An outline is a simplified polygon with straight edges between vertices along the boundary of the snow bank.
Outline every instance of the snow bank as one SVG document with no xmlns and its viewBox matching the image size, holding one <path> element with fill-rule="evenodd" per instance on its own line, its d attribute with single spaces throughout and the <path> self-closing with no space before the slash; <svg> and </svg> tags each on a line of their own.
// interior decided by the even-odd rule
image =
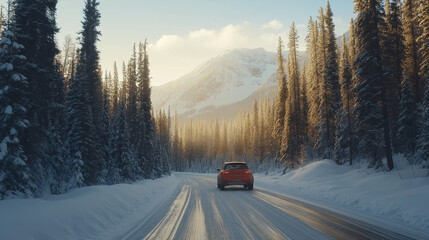
<svg viewBox="0 0 429 240">
<path fill-rule="evenodd" d="M 284 175 L 269 176 L 259 175 L 255 180 L 255 186 L 271 189 L 289 195 L 304 199 L 347 212 L 353 215 L 366 216 L 371 216 L 374 220 L 383 222 L 387 225 L 403 226 L 414 229 L 429 237 L 429 177 L 403 179 L 408 169 L 389 172 L 377 172 L 372 169 L 363 168 L 358 169 L 348 166 L 339 166 L 329 159 L 313 163 Z"/>
<path fill-rule="evenodd" d="M 171 176 L 155 180 L 146 180 L 131 184 L 121 184 L 110 186 L 101 186 L 87 187 L 75 190 L 66 194 L 53 196 L 48 199 L 28 199 L 0 201 L 0 239 L 109 239 L 129 231 L 134 224 L 145 217 L 163 200 L 167 198 L 176 190 L 180 181 L 177 177 Z"/>
</svg>

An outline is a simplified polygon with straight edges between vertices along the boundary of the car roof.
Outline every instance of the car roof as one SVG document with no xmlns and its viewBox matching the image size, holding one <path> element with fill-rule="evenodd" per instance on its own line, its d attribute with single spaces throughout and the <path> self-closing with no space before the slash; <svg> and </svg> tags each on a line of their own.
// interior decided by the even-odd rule
<svg viewBox="0 0 429 240">
<path fill-rule="evenodd" d="M 224 162 L 225 165 L 230 164 L 248 164 L 245 162 L 239 162 L 233 161 L 235 162 Z"/>
</svg>

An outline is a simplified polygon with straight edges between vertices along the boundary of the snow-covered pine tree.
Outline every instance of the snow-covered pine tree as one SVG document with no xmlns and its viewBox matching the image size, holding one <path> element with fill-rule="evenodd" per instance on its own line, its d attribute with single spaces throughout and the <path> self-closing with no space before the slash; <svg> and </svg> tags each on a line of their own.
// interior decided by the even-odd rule
<svg viewBox="0 0 429 240">
<path fill-rule="evenodd" d="M 332 158 L 335 142 L 335 118 L 332 116 L 336 116 L 338 110 L 341 106 L 341 102 L 340 87 L 338 77 L 337 48 L 334 29 L 333 16 L 328 0 L 324 15 L 321 9 L 320 18 L 321 23 L 320 32 L 320 41 L 319 45 L 321 53 L 321 63 L 320 94 L 319 117 L 318 138 L 316 144 L 316 149 L 322 158 Z"/>
<path fill-rule="evenodd" d="M 400 112 L 398 122 L 398 130 L 397 137 L 400 143 L 401 143 L 398 147 L 398 152 L 402 153 L 409 157 L 415 153 L 417 141 L 418 129 L 418 122 L 417 118 L 418 114 L 414 97 L 408 83 L 408 80 L 404 79 L 402 83 L 402 87 L 400 105 Z"/>
<path fill-rule="evenodd" d="M 3 28 L 5 24 L 5 18 L 6 20 L 5 14 L 3 10 L 4 10 L 4 6 L 2 4 L 0 7 L 0 33 L 3 32 Z"/>
<path fill-rule="evenodd" d="M 399 104 L 401 93 L 401 80 L 402 68 L 401 64 L 403 57 L 404 46 L 402 33 L 403 31 L 400 11 L 399 0 L 389 1 L 391 0 L 386 0 L 385 7 L 384 24 L 380 26 L 381 32 L 381 38 L 383 69 L 385 82 L 384 86 L 386 90 L 386 105 L 388 112 L 389 122 L 389 126 L 391 130 L 391 136 L 393 149 L 397 149 L 399 144 L 396 135 L 398 128 L 397 124 L 400 110 L 399 109 Z"/>
<path fill-rule="evenodd" d="M 114 63 L 113 74 L 113 89 L 111 89 L 111 93 L 112 105 L 111 107 L 112 117 L 114 112 L 116 112 L 118 107 L 119 89 L 119 76 L 116 62 Z"/>
<path fill-rule="evenodd" d="M 281 146 L 282 138 L 282 132 L 284 128 L 285 105 L 287 97 L 287 82 L 286 73 L 284 69 L 285 64 L 283 55 L 282 50 L 283 52 L 283 44 L 280 36 L 278 41 L 277 56 L 277 64 L 276 77 L 278 84 L 278 91 L 275 100 L 275 115 L 274 130 L 273 135 L 276 140 L 277 146 Z"/>
<path fill-rule="evenodd" d="M 172 169 L 175 171 L 181 171 L 183 170 L 182 166 L 181 153 L 181 148 L 179 132 L 178 119 L 178 115 L 176 110 L 174 117 L 174 131 L 172 145 Z"/>
<path fill-rule="evenodd" d="M 349 39 L 347 45 L 349 54 L 349 62 L 351 65 L 351 67 L 353 68 L 353 64 L 356 53 L 355 51 L 356 47 L 355 34 L 355 26 L 354 28 L 355 23 L 353 19 L 350 20 L 349 35 Z M 355 70 L 352 69 L 352 75 L 354 71 Z"/>
<path fill-rule="evenodd" d="M 78 152 L 80 152 L 84 164 L 82 169 L 85 185 L 93 185 L 102 182 L 102 171 L 105 164 L 105 158 L 103 150 L 102 141 L 103 137 L 106 133 L 103 124 L 99 124 L 103 121 L 103 102 L 101 77 L 99 73 L 99 53 L 96 46 L 100 32 L 96 29 L 100 24 L 100 14 L 98 8 L 99 2 L 96 0 L 86 0 L 85 2 L 83 26 L 82 27 L 80 42 L 81 46 L 79 54 L 79 60 L 76 70 L 76 76 L 74 80 L 74 89 L 70 91 L 69 97 L 70 101 L 69 108 L 70 130 L 69 134 L 73 156 Z"/>
<path fill-rule="evenodd" d="M 251 134 L 252 124 L 250 113 L 248 111 L 245 115 L 244 122 L 243 137 L 242 142 L 243 140 L 243 146 L 244 154 L 246 157 L 250 157 L 252 152 L 252 142 L 251 138 L 252 132 Z"/>
<path fill-rule="evenodd" d="M 225 120 L 223 120 L 222 129 L 222 138 L 220 148 L 220 153 L 225 160 L 228 153 L 229 148 L 228 137 L 228 133 L 227 124 Z"/>
<path fill-rule="evenodd" d="M 417 104 L 421 103 L 423 98 L 424 88 L 424 83 L 421 78 L 419 74 L 420 56 L 418 44 L 417 39 L 420 33 L 419 25 L 417 17 L 417 7 L 419 4 L 418 0 L 404 0 L 401 8 L 402 12 L 403 33 L 405 50 L 404 48 L 404 58 L 402 62 L 402 68 L 403 70 L 402 77 L 408 80 Z"/>
<path fill-rule="evenodd" d="M 419 148 L 418 160 L 422 162 L 423 163 L 423 167 L 428 168 L 429 168 L 429 78 L 427 77 L 428 73 L 426 73 L 426 77 L 425 92 L 422 105 L 421 107 L 420 120 L 420 126 L 418 138 L 418 150 Z"/>
<path fill-rule="evenodd" d="M 100 183 L 105 183 L 107 182 L 106 178 L 109 177 L 108 174 L 107 160 L 108 162 L 110 152 L 109 147 L 109 140 L 110 136 L 109 132 L 111 127 L 111 119 L 110 98 L 110 94 L 109 87 L 112 81 L 111 76 L 106 71 L 105 77 L 105 81 L 103 85 L 103 100 L 102 104 L 103 110 L 103 116 L 102 121 L 98 124 L 102 125 L 100 127 L 104 129 L 104 133 L 100 137 L 102 150 L 105 161 L 103 161 L 102 171 L 100 181 Z"/>
<path fill-rule="evenodd" d="M 320 71 L 319 67 L 318 58 L 319 53 L 318 50 L 318 21 L 313 22 L 311 16 L 308 25 L 307 46 L 307 53 L 309 56 L 309 64 L 307 68 L 308 76 L 309 87 L 308 92 L 309 110 L 308 115 L 309 122 L 308 123 L 309 145 L 313 148 L 318 138 L 319 115 L 320 97 L 320 82 L 319 75 Z"/>
<path fill-rule="evenodd" d="M 137 97 L 138 92 L 137 87 L 137 59 L 136 46 L 134 43 L 133 49 L 133 53 L 128 65 L 128 72 L 127 77 L 128 85 L 127 83 L 128 90 L 127 88 L 128 93 L 127 104 L 127 119 L 130 133 L 129 134 L 130 139 L 131 147 L 135 149 L 138 137 L 138 130 L 137 101 Z"/>
<path fill-rule="evenodd" d="M 334 158 L 333 156 L 334 161 L 338 164 L 344 164 L 348 158 L 350 165 L 352 162 L 350 156 L 351 150 L 349 149 L 353 146 L 351 145 L 350 144 L 350 130 L 351 130 L 347 117 L 346 110 L 343 108 L 341 108 L 338 113 L 336 117 L 336 124 L 337 122 L 336 131 L 336 138 L 334 150 Z"/>
<path fill-rule="evenodd" d="M 0 199 L 28 197 L 33 195 L 36 190 L 36 187 L 30 178 L 31 173 L 28 164 L 28 158 L 23 150 L 22 143 L 23 132 L 29 125 L 27 110 L 29 103 L 29 88 L 27 78 L 22 73 L 27 64 L 25 56 L 21 55 L 23 46 L 17 42 L 14 33 L 10 28 L 10 24 L 8 24 L 2 33 L 2 37 L 0 41 L 0 142 Z"/>
<path fill-rule="evenodd" d="M 52 161 L 57 161 L 48 155 L 50 142 L 54 137 L 49 136 L 50 134 L 59 135 L 63 139 L 64 119 L 64 92 L 63 79 L 60 73 L 56 58 L 59 51 L 56 44 L 55 35 L 58 31 L 55 20 L 57 0 L 39 0 L 35 1 L 25 0 L 17 0 L 13 2 L 13 23 L 11 26 L 18 42 L 25 47 L 20 50 L 22 55 L 26 56 L 28 64 L 23 70 L 22 74 L 27 77 L 31 99 L 27 108 L 28 119 L 30 123 L 23 133 L 22 144 L 23 150 L 28 158 L 28 165 L 31 169 L 31 173 L 30 177 L 39 189 L 36 195 L 40 195 L 45 186 L 50 184 L 47 178 L 52 167 Z M 50 133 L 51 129 L 58 132 Z"/>
<path fill-rule="evenodd" d="M 143 58 L 138 62 L 144 65 L 138 67 L 141 69 L 141 74 L 139 74 L 139 79 L 140 83 L 139 90 L 139 96 L 138 100 L 139 104 L 139 119 L 140 127 L 139 127 L 142 132 L 139 137 L 138 149 L 139 151 L 139 157 L 142 161 L 141 164 L 143 172 L 145 178 L 153 178 L 155 165 L 153 157 L 154 151 L 155 130 L 151 112 L 152 110 L 151 93 L 150 82 L 149 61 L 149 57 L 147 53 L 147 41 L 145 41 L 141 49 L 141 54 L 138 55 Z"/>
<path fill-rule="evenodd" d="M 418 11 L 420 19 L 419 25 L 422 29 L 422 33 L 417 39 L 421 47 L 419 51 L 423 60 L 420 64 L 420 76 L 425 82 L 423 102 L 422 101 L 420 116 L 420 126 L 418 142 L 419 154 L 420 161 L 423 161 L 424 167 L 429 168 L 429 14 L 428 16 L 429 8 L 429 1 L 420 1 L 420 5 Z"/>
<path fill-rule="evenodd" d="M 342 104 L 342 108 L 339 114 L 337 114 L 337 121 L 336 140 L 334 152 L 334 158 L 337 163 L 342 164 L 348 160 L 349 164 L 351 165 L 353 161 L 356 150 L 356 146 L 355 136 L 353 128 L 354 117 L 352 115 L 352 110 L 354 100 L 352 94 L 352 73 L 351 66 L 349 60 L 349 48 L 345 40 L 345 36 L 343 34 L 343 41 L 340 62 L 340 68 L 339 77 L 341 85 Z"/>
<path fill-rule="evenodd" d="M 138 177 L 136 173 L 139 167 L 136 161 L 134 161 L 129 139 L 129 135 L 128 124 L 126 118 L 125 102 L 122 98 L 119 103 L 118 115 L 116 117 L 114 121 L 114 126 L 111 128 L 114 129 L 115 133 L 113 137 L 112 156 L 118 164 L 119 173 L 121 177 L 122 181 L 129 182 L 135 181 Z"/>
<path fill-rule="evenodd" d="M 277 149 L 275 149 L 276 145 L 275 140 L 272 134 L 274 127 L 275 114 L 274 111 L 274 102 L 270 101 L 268 96 L 264 99 L 265 105 L 265 111 L 263 114 L 264 120 L 264 124 L 262 128 L 265 132 L 265 151 L 267 156 L 266 158 L 274 159 Z"/>
<path fill-rule="evenodd" d="M 79 135 L 79 130 L 83 125 L 81 120 L 73 118 L 76 116 L 82 117 L 82 115 L 77 113 L 73 110 L 77 107 L 83 102 L 79 99 L 81 92 L 79 92 L 79 87 L 75 81 L 75 60 L 77 59 L 73 59 L 71 63 L 71 70 L 69 82 L 69 90 L 66 96 L 66 128 L 67 134 L 64 148 L 67 150 L 67 154 L 68 158 L 63 167 L 65 170 L 65 174 L 63 174 L 64 179 L 63 181 L 66 185 L 62 189 L 65 191 L 71 190 L 71 189 L 84 186 L 84 181 L 82 172 L 83 162 L 82 157 L 75 140 L 79 139 L 80 133 Z M 84 111 L 88 111 L 89 108 L 83 108 Z M 74 107 L 71 107 L 71 104 L 74 104 Z"/>
<path fill-rule="evenodd" d="M 158 114 L 158 116 L 156 120 L 157 130 L 158 143 L 157 147 L 159 152 L 159 160 L 161 164 L 161 168 L 162 170 L 160 174 L 163 175 L 168 175 L 171 173 L 170 168 L 170 163 L 172 154 L 171 150 L 170 133 L 170 117 L 165 112 L 160 110 Z"/>
<path fill-rule="evenodd" d="M 84 185 L 91 185 L 96 183 L 96 174 L 93 170 L 97 170 L 97 166 L 93 166 L 98 160 L 98 156 L 95 152 L 96 145 L 94 141 L 95 130 L 93 123 L 91 105 L 89 104 L 88 93 L 86 90 L 88 86 L 87 82 L 83 79 L 81 74 L 77 74 L 74 78 L 73 76 L 70 83 L 70 88 L 66 96 L 68 133 L 67 136 L 68 140 L 67 140 L 70 147 L 70 156 L 76 159 L 81 159 L 84 163 L 81 170 L 84 180 Z M 79 62 L 77 69 L 84 67 Z M 79 156 L 78 158 L 74 157 Z"/>
<path fill-rule="evenodd" d="M 259 121 L 259 112 L 258 103 L 255 99 L 253 106 L 252 119 L 252 131 L 251 135 L 252 143 L 252 152 L 255 159 L 258 159 L 259 163 L 263 161 L 262 157 L 261 146 L 261 131 Z"/>
<path fill-rule="evenodd" d="M 359 142 L 359 154 L 363 157 L 368 157 L 371 161 L 368 167 L 373 167 L 378 168 L 382 166 L 381 157 L 381 153 L 384 146 L 383 135 L 383 113 L 381 104 L 382 100 L 381 89 L 383 87 L 381 53 L 378 24 L 380 15 L 379 8 L 379 0 L 373 0 L 365 1 L 361 0 L 355 0 L 355 9 L 358 13 L 355 26 L 356 40 L 356 55 L 354 63 L 356 70 L 354 74 L 354 83 L 356 95 L 355 106 L 352 113 L 356 116 L 356 131 Z"/>
<path fill-rule="evenodd" d="M 259 126 L 260 132 L 260 136 L 259 153 L 260 155 L 259 159 L 260 159 L 259 163 L 261 164 L 265 161 L 267 144 L 267 138 L 265 126 L 265 117 L 270 117 L 263 114 L 265 112 L 264 105 L 261 98 L 261 110 L 259 115 L 260 117 L 260 122 Z M 225 135 L 226 133 L 226 128 L 225 130 Z"/>
<path fill-rule="evenodd" d="M 286 103 L 286 109 L 283 134 L 281 149 L 281 158 L 285 168 L 294 168 L 300 165 L 300 156 L 303 145 L 303 138 L 301 112 L 301 106 L 300 102 L 301 100 L 299 76 L 298 64 L 296 55 L 298 36 L 293 22 L 289 34 L 289 55 L 287 65 L 287 70 L 289 78 L 288 85 L 288 91 Z"/>
<path fill-rule="evenodd" d="M 302 72 L 300 76 L 300 100 L 301 116 L 300 116 L 302 127 L 301 133 L 303 137 L 304 151 L 302 154 L 305 155 L 307 154 L 309 146 L 309 136 L 308 132 L 309 120 L 308 118 L 309 110 L 308 92 L 307 87 L 307 80 L 306 76 L 308 75 L 307 72 L 307 68 L 305 63 L 302 68 Z"/>
<path fill-rule="evenodd" d="M 69 177 L 67 180 L 65 188 L 65 192 L 66 192 L 72 189 L 84 186 L 84 179 L 82 173 L 82 167 L 84 163 L 80 154 L 80 152 L 75 152 L 73 156 L 70 156 L 69 165 L 66 165 L 69 167 L 66 174 L 65 175 Z"/>
</svg>

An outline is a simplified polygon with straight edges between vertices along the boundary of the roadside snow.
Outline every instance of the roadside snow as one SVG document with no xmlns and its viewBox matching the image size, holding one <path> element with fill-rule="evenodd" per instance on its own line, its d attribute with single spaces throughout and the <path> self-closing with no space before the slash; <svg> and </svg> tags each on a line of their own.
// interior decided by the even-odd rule
<svg viewBox="0 0 429 240">
<path fill-rule="evenodd" d="M 407 170 L 387 172 L 377 172 L 372 169 L 358 168 L 347 166 L 340 166 L 329 160 L 322 160 L 283 175 L 268 176 L 259 174 L 255 178 L 255 186 L 268 189 L 334 209 L 353 215 L 372 219 L 377 222 L 382 222 L 385 226 L 398 228 L 402 226 L 418 231 L 429 239 L 429 178 L 425 177 L 404 179 Z"/>
<path fill-rule="evenodd" d="M 0 239 L 105 239 L 120 235 L 130 231 L 132 226 L 148 215 L 161 201 L 169 197 L 177 188 L 180 181 L 175 175 L 155 180 L 146 180 L 131 184 L 121 184 L 110 186 L 101 186 L 87 187 L 75 190 L 66 194 L 49 196 L 49 199 L 36 199 L 6 200 L 0 201 Z"/>
</svg>

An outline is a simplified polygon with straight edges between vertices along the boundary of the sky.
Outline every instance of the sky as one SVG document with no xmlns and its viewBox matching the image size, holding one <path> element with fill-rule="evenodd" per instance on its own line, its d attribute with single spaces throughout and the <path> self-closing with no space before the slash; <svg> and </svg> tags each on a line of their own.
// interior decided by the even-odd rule
<svg viewBox="0 0 429 240">
<path fill-rule="evenodd" d="M 131 55 L 134 43 L 143 42 L 147 38 L 152 81 L 152 85 L 160 85 L 179 78 L 211 58 L 215 57 L 237 48 L 263 48 L 268 51 L 275 51 L 277 47 L 277 40 L 280 35 L 286 42 L 290 26 L 294 22 L 297 28 L 299 36 L 299 50 L 305 50 L 305 38 L 308 21 L 310 16 L 316 19 L 320 7 L 326 7 L 326 0 L 167 0 L 100 0 L 101 24 L 99 28 L 102 35 L 97 45 L 101 55 L 101 63 L 103 71 L 112 71 L 115 60 L 121 70 L 123 61 L 127 62 Z M 70 35 L 75 40 L 82 26 L 84 0 L 58 0 L 57 11 L 57 25 L 61 28 L 56 40 L 61 50 L 65 36 Z M 348 31 L 350 19 L 354 17 L 352 0 L 331 0 L 330 4 L 333 12 L 337 36 Z M 4 4 L 7 0 L 0 0 Z"/>
</svg>

